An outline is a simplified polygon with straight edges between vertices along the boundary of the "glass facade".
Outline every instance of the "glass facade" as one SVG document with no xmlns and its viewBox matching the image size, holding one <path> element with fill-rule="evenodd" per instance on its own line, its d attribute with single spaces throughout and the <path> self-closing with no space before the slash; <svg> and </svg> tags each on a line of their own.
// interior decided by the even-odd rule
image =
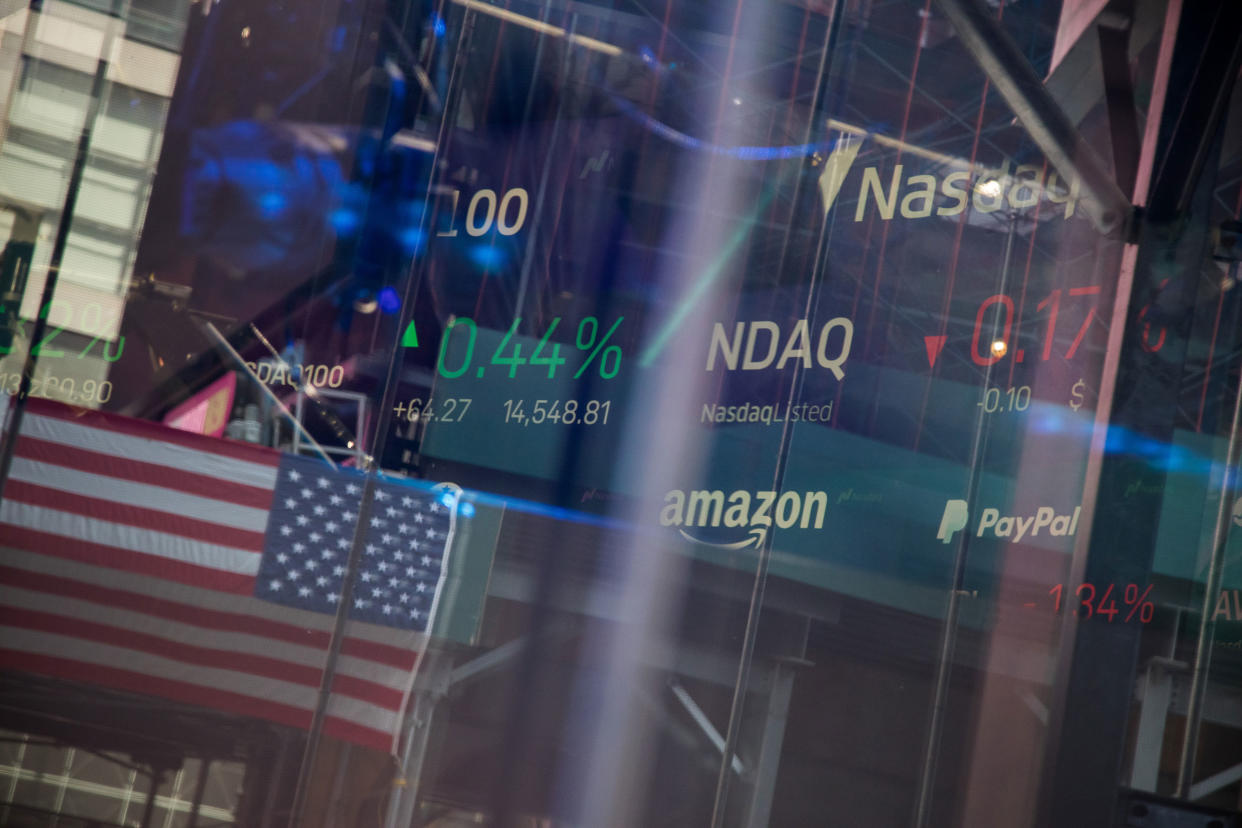
<svg viewBox="0 0 1242 828">
<path fill-rule="evenodd" d="M 323 1 L 0 0 L 0 825 L 586 828 L 596 826 L 1220 827 L 1242 825 L 1242 327 L 1237 283 L 1242 252 L 1242 7 L 1232 0 L 327 0 Z"/>
</svg>

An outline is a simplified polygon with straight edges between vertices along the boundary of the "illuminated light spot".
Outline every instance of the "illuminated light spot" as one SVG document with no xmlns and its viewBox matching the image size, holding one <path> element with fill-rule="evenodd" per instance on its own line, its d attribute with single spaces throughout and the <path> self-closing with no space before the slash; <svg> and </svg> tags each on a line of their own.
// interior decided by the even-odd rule
<svg viewBox="0 0 1242 828">
<path fill-rule="evenodd" d="M 256 201 L 260 214 L 266 218 L 273 218 L 279 215 L 286 207 L 288 203 L 287 198 L 281 193 L 272 191 L 268 191 L 260 195 Z"/>
<path fill-rule="evenodd" d="M 1061 425 L 1059 419 L 1050 413 L 1035 420 L 1033 424 L 1036 431 L 1044 433 L 1055 433 L 1059 431 Z"/>
<path fill-rule="evenodd" d="M 411 253 L 416 252 L 420 250 L 426 238 L 426 233 L 418 227 L 408 227 L 401 230 L 398 236 L 399 241 L 405 251 Z"/>
<path fill-rule="evenodd" d="M 734 97 L 732 100 L 733 105 L 738 106 L 742 106 L 743 100 L 739 97 Z"/>
<path fill-rule="evenodd" d="M 471 249 L 468 254 L 471 260 L 481 267 L 490 268 L 496 267 L 503 263 L 504 257 L 502 251 L 495 247 L 490 245 L 480 245 Z"/>
<path fill-rule="evenodd" d="M 251 34 L 251 30 L 249 26 L 244 26 L 241 31 L 241 37 L 244 39 L 248 39 Z"/>
<path fill-rule="evenodd" d="M 446 32 L 446 24 L 443 18 L 437 14 L 433 16 L 433 30 L 436 37 L 443 37 Z"/>
<path fill-rule="evenodd" d="M 983 195 L 990 198 L 998 198 L 1002 189 L 1002 185 L 998 180 L 992 179 L 981 184 L 978 191 Z"/>
<path fill-rule="evenodd" d="M 398 311 L 402 302 L 395 289 L 391 287 L 383 287 L 378 294 L 378 303 L 381 310 L 387 314 L 392 314 Z"/>
<path fill-rule="evenodd" d="M 329 213 L 328 218 L 329 223 L 338 234 L 346 235 L 351 234 L 357 230 L 359 225 L 359 217 L 354 211 L 343 208 L 339 208 Z"/>
<path fill-rule="evenodd" d="M 462 503 L 458 513 L 465 517 L 472 517 L 476 511 L 471 503 Z"/>
<path fill-rule="evenodd" d="M 997 339 L 991 345 L 991 352 L 994 357 L 1003 357 L 1007 351 L 1007 343 L 1003 340 Z"/>
<path fill-rule="evenodd" d="M 451 491 L 445 491 L 439 498 L 440 503 L 448 507 L 452 507 L 456 500 L 455 494 Z"/>
</svg>

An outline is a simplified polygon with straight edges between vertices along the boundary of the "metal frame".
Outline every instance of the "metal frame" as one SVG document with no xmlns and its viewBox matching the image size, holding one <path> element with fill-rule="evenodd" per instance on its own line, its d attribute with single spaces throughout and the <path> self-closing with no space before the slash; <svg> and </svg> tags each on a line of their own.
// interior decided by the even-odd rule
<svg viewBox="0 0 1242 828">
<path fill-rule="evenodd" d="M 1048 160 L 1067 180 L 1077 176 L 1084 194 L 1084 209 L 1102 233 L 1110 233 L 1120 228 L 1131 212 L 1130 202 L 1062 109 L 1049 93 L 1029 62 L 1005 30 L 1000 26 L 981 0 L 936 0 L 936 4 L 952 23 L 962 41 Z"/>
<path fill-rule="evenodd" d="M 353 448 L 334 446 L 313 445 L 315 452 L 339 456 L 353 457 L 358 468 L 366 468 L 366 455 L 363 449 L 363 433 L 367 417 L 368 399 L 363 393 L 316 388 L 313 393 L 326 399 L 352 400 L 358 405 L 353 432 L 355 436 Z M 303 443 L 302 436 L 304 429 L 304 412 L 307 387 L 303 384 L 298 387 L 294 414 L 300 428 L 293 429 L 293 441 L 291 450 L 293 454 L 303 454 L 303 448 L 310 445 Z"/>
</svg>

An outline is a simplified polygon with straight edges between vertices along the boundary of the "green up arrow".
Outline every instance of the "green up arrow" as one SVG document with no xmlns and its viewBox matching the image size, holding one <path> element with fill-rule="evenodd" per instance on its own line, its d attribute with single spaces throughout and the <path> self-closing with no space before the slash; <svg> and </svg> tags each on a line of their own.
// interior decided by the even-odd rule
<svg viewBox="0 0 1242 828">
<path fill-rule="evenodd" d="M 415 322 L 411 319 L 403 335 L 401 343 L 402 347 L 418 347 L 419 343 L 415 326 Z"/>
</svg>

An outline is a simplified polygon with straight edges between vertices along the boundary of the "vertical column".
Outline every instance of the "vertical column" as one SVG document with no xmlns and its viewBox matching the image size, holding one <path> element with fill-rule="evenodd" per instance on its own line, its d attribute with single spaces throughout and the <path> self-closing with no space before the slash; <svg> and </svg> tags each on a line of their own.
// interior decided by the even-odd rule
<svg viewBox="0 0 1242 828">
<path fill-rule="evenodd" d="M 770 816 L 795 675 L 793 664 L 778 662 L 772 674 L 771 688 L 768 695 L 758 756 L 754 772 L 754 784 L 745 824 L 747 828 L 767 828 Z"/>
</svg>

